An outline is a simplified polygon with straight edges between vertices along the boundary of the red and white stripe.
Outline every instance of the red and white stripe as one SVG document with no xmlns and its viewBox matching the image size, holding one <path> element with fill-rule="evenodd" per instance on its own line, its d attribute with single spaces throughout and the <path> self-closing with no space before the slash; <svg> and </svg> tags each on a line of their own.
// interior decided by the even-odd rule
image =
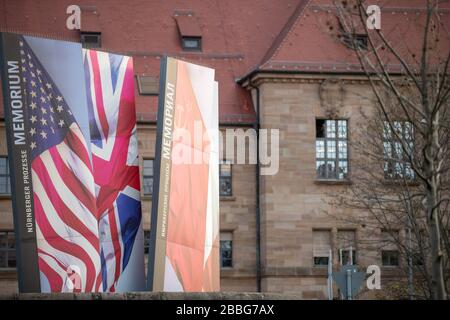
<svg viewBox="0 0 450 320">
<path fill-rule="evenodd" d="M 101 267 L 99 251 L 100 246 L 98 228 L 94 180 L 85 140 L 77 124 L 73 122 L 64 140 L 59 144 L 45 151 L 32 161 L 32 174 L 34 197 L 34 208 L 36 224 L 39 261 L 40 270 L 51 285 L 50 290 L 54 292 L 80 290 L 86 292 L 99 291 L 101 280 L 100 276 Z M 67 283 L 67 271 L 75 268 L 80 270 L 81 288 L 68 288 Z"/>
</svg>

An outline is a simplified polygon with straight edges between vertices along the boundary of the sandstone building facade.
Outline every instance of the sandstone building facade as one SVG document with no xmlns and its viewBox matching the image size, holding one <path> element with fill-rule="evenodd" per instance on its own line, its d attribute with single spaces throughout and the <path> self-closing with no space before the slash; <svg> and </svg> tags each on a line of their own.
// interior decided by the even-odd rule
<svg viewBox="0 0 450 320">
<path fill-rule="evenodd" d="M 142 191 L 144 226 L 147 236 L 150 229 L 152 162 L 155 152 L 157 99 L 157 83 L 160 59 L 163 55 L 173 56 L 216 69 L 216 78 L 219 82 L 220 125 L 222 130 L 233 128 L 246 129 L 258 128 L 275 129 L 280 131 L 279 170 L 276 175 L 258 176 L 258 166 L 249 164 L 225 164 L 234 159 L 226 159 L 221 168 L 220 220 L 222 255 L 221 288 L 225 291 L 296 292 L 306 299 L 326 299 L 328 251 L 332 250 L 335 269 L 351 260 L 362 267 L 372 264 L 383 265 L 382 270 L 386 275 L 395 274 L 399 263 L 394 257 L 386 263 L 380 251 L 359 250 L 358 242 L 374 234 L 368 234 L 363 226 L 351 225 L 335 219 L 329 214 L 358 215 L 362 212 L 349 212 L 329 205 L 330 194 L 345 190 L 352 181 L 352 140 L 358 139 L 355 128 L 362 126 L 361 108 L 372 109 L 371 91 L 347 46 L 333 40 L 323 27 L 331 8 L 330 1 L 281 0 L 221 1 L 129 1 L 78 1 L 82 14 L 81 30 L 68 30 L 65 25 L 67 7 L 72 1 L 16 1 L 0 0 L 0 30 L 79 42 L 89 46 L 133 56 L 136 76 L 136 96 L 140 158 L 143 187 Z M 0 292 L 17 292 L 17 277 L 14 267 L 13 223 L 10 192 L 7 186 L 8 168 L 3 166 L 0 173 L 0 184 L 4 183 L 0 196 Z M 386 24 L 392 27 L 396 16 L 413 19 L 424 12 L 418 1 L 396 1 L 383 7 L 383 13 L 394 19 L 386 19 Z M 3 114 L 1 110 L 0 137 L 0 160 L 7 158 L 7 152 Z"/>
</svg>

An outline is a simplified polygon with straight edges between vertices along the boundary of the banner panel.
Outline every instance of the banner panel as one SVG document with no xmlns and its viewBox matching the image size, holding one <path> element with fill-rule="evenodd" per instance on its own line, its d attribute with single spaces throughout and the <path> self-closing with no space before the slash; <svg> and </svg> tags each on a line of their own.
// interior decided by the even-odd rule
<svg viewBox="0 0 450 320">
<path fill-rule="evenodd" d="M 127 278 L 134 285 L 129 285 L 125 279 L 121 285 L 121 277 L 130 265 L 137 265 L 135 260 L 141 258 L 143 271 L 143 251 L 139 252 L 139 242 L 143 242 L 140 211 L 139 184 L 133 177 L 138 176 L 136 172 L 137 144 L 135 140 L 135 118 L 130 116 L 126 125 L 118 129 L 110 122 L 102 123 L 110 128 L 104 141 L 116 140 L 115 144 L 108 144 L 115 156 L 115 162 L 99 166 L 95 157 L 107 158 L 92 151 L 99 140 L 93 139 L 85 83 L 88 78 L 83 69 L 82 50 L 80 44 L 11 34 L 2 34 L 2 58 L 3 86 L 10 165 L 18 257 L 19 287 L 20 292 L 92 292 L 142 288 L 143 276 L 139 284 Z M 103 73 L 109 75 L 111 80 L 93 80 L 95 87 L 103 86 L 109 89 L 109 83 L 114 83 L 115 90 L 105 91 L 103 97 L 96 95 L 97 101 L 104 101 L 103 109 L 108 113 L 123 107 L 134 112 L 134 94 L 133 83 L 128 72 L 121 72 L 125 79 L 111 76 L 107 71 L 99 71 L 95 75 L 104 78 Z M 109 165 L 119 172 L 128 166 L 130 171 L 111 179 L 108 175 Z M 131 65 L 128 56 L 115 59 L 126 62 L 122 70 L 128 71 Z M 115 92 L 120 86 L 122 94 L 116 96 Z M 98 177 L 106 177 L 101 182 Z"/>
<path fill-rule="evenodd" d="M 96 200 L 99 220 L 100 240 L 100 252 L 102 264 L 102 291 L 139 291 L 145 289 L 145 281 L 143 236 L 140 191 L 139 165 L 134 90 L 134 80 L 133 61 L 131 57 L 90 50 L 83 50 L 87 97 L 93 168 L 97 196 Z"/>
<path fill-rule="evenodd" d="M 153 239 L 149 259 L 149 286 L 154 291 L 219 291 L 219 221 L 218 152 L 219 148 L 218 137 L 218 99 L 217 84 L 214 80 L 214 70 L 167 57 L 162 63 L 160 102 L 158 112 L 158 125 L 154 191 L 152 207 L 152 229 Z"/>
</svg>

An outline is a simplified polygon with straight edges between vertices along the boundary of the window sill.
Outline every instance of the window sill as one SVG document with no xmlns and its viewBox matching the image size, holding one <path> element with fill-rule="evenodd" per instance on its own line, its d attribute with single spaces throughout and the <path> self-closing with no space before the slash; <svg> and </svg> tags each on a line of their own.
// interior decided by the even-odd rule
<svg viewBox="0 0 450 320">
<path fill-rule="evenodd" d="M 12 198 L 11 194 L 0 194 L 0 200 L 3 199 L 10 200 Z"/>
<path fill-rule="evenodd" d="M 220 271 L 225 273 L 229 273 L 234 271 L 234 268 L 232 267 L 222 267 L 221 266 Z"/>
<path fill-rule="evenodd" d="M 406 181 L 402 179 L 384 179 L 382 182 L 382 184 L 392 186 L 399 185 L 416 186 L 420 186 L 420 183 L 416 181 Z"/>
<path fill-rule="evenodd" d="M 235 201 L 236 199 L 236 197 L 234 196 L 220 196 L 220 201 Z"/>
<path fill-rule="evenodd" d="M 351 180 L 347 179 L 341 179 L 343 180 L 335 179 L 315 179 L 314 182 L 315 184 L 334 185 L 348 185 L 352 184 Z"/>
<path fill-rule="evenodd" d="M 13 279 L 13 280 L 17 279 L 17 273 L 16 268 L 0 268 L 0 279 Z"/>
<path fill-rule="evenodd" d="M 383 269 L 392 270 L 397 269 L 401 267 L 398 265 L 383 265 L 381 266 Z"/>
</svg>

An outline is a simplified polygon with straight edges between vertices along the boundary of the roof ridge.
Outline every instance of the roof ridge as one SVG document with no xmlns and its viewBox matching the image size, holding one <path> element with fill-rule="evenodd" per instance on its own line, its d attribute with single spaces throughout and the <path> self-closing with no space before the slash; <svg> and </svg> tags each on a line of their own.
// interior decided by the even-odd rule
<svg viewBox="0 0 450 320">
<path fill-rule="evenodd" d="M 274 57 L 275 55 L 281 48 L 292 31 L 297 25 L 300 17 L 304 10 L 313 0 L 300 0 L 294 12 L 279 33 L 259 64 L 257 68 L 261 67 Z"/>
</svg>

